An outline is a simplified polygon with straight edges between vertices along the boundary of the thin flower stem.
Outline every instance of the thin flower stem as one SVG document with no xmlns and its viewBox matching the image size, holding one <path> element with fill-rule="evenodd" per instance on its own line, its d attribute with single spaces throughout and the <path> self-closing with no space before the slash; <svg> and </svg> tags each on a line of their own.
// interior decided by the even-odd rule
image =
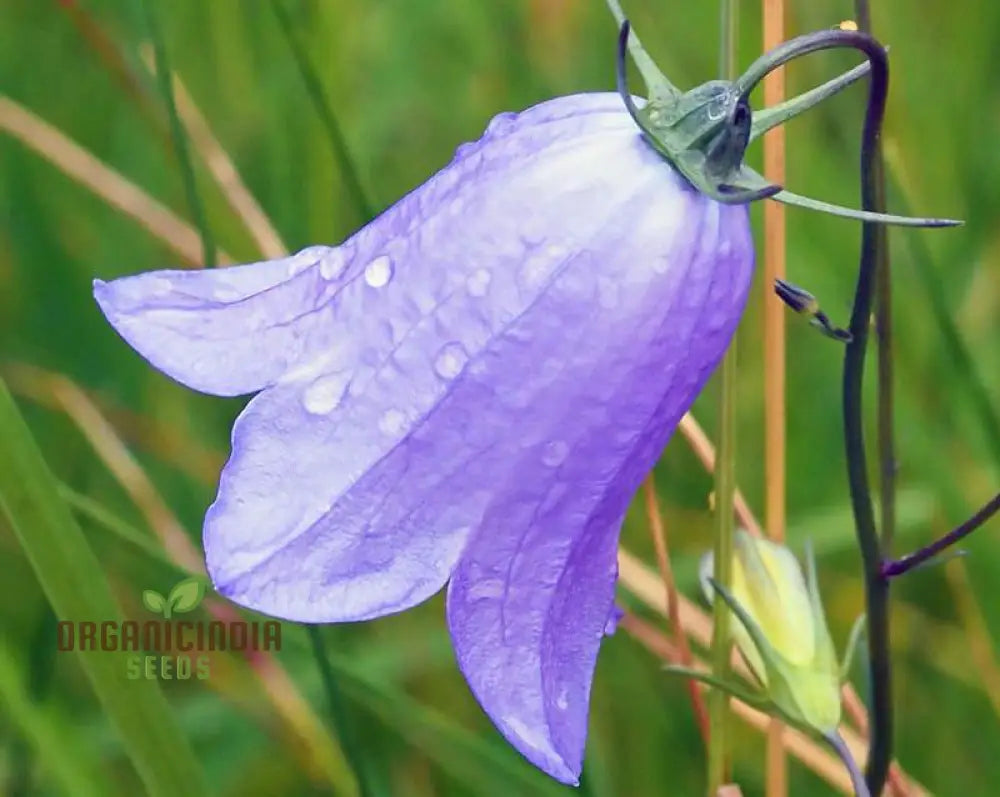
<svg viewBox="0 0 1000 797">
<path fill-rule="evenodd" d="M 679 599 L 671 566 L 666 533 L 652 474 L 646 477 L 643 487 L 646 510 L 660 574 L 665 590 L 667 616 L 670 629 L 679 651 L 679 663 L 685 667 L 692 668 L 694 659 L 680 616 Z M 701 689 L 694 680 L 688 679 L 686 683 L 695 719 L 706 748 L 710 740 L 709 720 Z"/>
<path fill-rule="evenodd" d="M 976 530 L 1000 510 L 1000 492 L 992 498 L 970 518 L 932 543 L 912 553 L 898 559 L 884 560 L 881 567 L 881 574 L 885 580 L 902 575 L 936 556 Z"/>
<path fill-rule="evenodd" d="M 719 446 L 715 470 L 716 526 L 713 554 L 715 580 L 727 590 L 732 580 L 733 522 L 733 507 L 735 484 L 735 439 L 736 343 L 735 337 L 724 355 L 720 371 Z M 707 794 L 713 797 L 728 780 L 730 752 L 730 708 L 728 695 L 718 689 L 709 693 L 710 731 L 707 782 Z M 712 675 L 724 681 L 730 678 L 730 611 L 717 592 L 713 600 L 713 632 L 711 656 Z M 721 38 L 719 67 L 721 79 L 733 79 L 736 73 L 737 28 L 738 11 L 737 0 L 720 0 L 720 18 Z"/>
<path fill-rule="evenodd" d="M 874 794 L 880 794 L 884 785 L 892 755 L 893 728 L 889 644 L 888 582 L 881 573 L 881 548 L 876 526 L 866 462 L 862 393 L 865 358 L 878 264 L 881 237 L 875 224 L 865 222 L 862 229 L 862 250 L 849 329 L 853 337 L 845 348 L 842 392 L 846 457 L 852 509 L 865 576 L 871 699 L 871 743 L 866 770 L 867 787 Z M 855 45 L 866 54 L 872 66 L 868 102 L 863 129 L 861 159 L 862 189 L 862 209 L 871 210 L 877 201 L 877 176 L 872 168 L 876 157 L 888 87 L 888 65 L 884 48 L 868 36 L 852 37 Z"/>
<path fill-rule="evenodd" d="M 368 782 L 365 769 L 349 717 L 345 699 L 339 688 L 328 658 L 320 625 L 308 624 L 306 628 L 325 694 L 331 721 L 338 739 L 357 781 L 360 797 L 372 797 L 373 792 Z"/>
<path fill-rule="evenodd" d="M 877 419 L 880 485 L 880 537 L 883 556 L 891 556 L 895 527 L 896 505 L 896 461 L 894 431 L 894 403 L 891 271 L 889 255 L 887 229 L 881 226 L 874 232 L 879 237 L 876 260 L 875 316 L 877 363 Z M 874 210 L 885 213 L 885 173 L 881 143 L 877 143 L 872 162 L 872 177 L 874 192 Z M 860 32 L 872 34 L 869 0 L 855 0 L 856 23 Z"/>
<path fill-rule="evenodd" d="M 770 286 L 786 275 L 786 233 L 785 206 L 778 202 L 766 202 L 764 206 L 764 343 L 765 437 L 764 444 L 765 466 L 765 523 L 769 538 L 779 542 L 784 542 L 786 519 L 786 361 L 785 316 L 782 306 L 770 296 Z M 779 718 L 772 718 L 768 733 L 765 764 L 765 792 L 768 797 L 784 797 L 787 793 L 787 766 L 783 742 L 783 725 Z M 765 179 L 783 186 L 786 181 L 785 156 L 785 127 L 780 125 L 767 133 L 763 140 Z M 762 0 L 763 48 L 767 52 L 785 39 L 785 0 Z M 763 84 L 765 107 L 776 107 L 785 100 L 785 70 L 781 67 L 765 77 Z"/>
<path fill-rule="evenodd" d="M 343 179 L 354 203 L 361 220 L 366 223 L 376 215 L 374 205 L 363 186 L 345 137 L 335 113 L 326 98 L 319 76 L 309 59 L 305 49 L 297 34 L 291 17 L 281 0 L 272 0 L 271 6 L 295 60 L 307 91 L 325 129 Z"/>
<path fill-rule="evenodd" d="M 841 758 L 849 774 L 854 792 L 857 797 L 871 797 L 871 793 L 847 745 L 838 732 L 832 732 L 826 739 Z"/>
<path fill-rule="evenodd" d="M 178 160 L 192 218 L 200 233 L 202 245 L 202 262 L 205 267 L 213 267 L 216 263 L 216 254 L 214 242 L 197 186 L 193 165 L 188 149 L 186 136 L 177 111 L 171 78 L 171 71 L 163 38 L 153 7 L 151 0 L 140 0 L 153 48 L 158 84 L 167 109 L 173 143 Z"/>
</svg>

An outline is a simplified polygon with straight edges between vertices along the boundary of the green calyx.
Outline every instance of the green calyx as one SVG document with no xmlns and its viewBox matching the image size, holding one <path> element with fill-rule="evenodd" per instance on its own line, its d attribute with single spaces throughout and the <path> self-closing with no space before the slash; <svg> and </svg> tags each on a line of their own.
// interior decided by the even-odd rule
<svg viewBox="0 0 1000 797">
<path fill-rule="evenodd" d="M 643 48 L 616 0 L 607 1 L 620 26 L 616 85 L 626 107 L 648 143 L 701 193 L 724 204 L 742 204 L 768 198 L 788 204 L 867 222 L 922 227 L 953 226 L 962 222 L 944 219 L 906 217 L 851 209 L 795 194 L 769 181 L 742 162 L 747 146 L 766 131 L 802 113 L 865 76 L 873 75 L 873 103 L 883 103 L 887 72 L 884 48 L 865 34 L 838 30 L 817 32 L 793 39 L 758 58 L 745 74 L 733 82 L 713 80 L 682 94 L 659 70 Z M 835 47 L 849 47 L 863 51 L 869 60 L 820 86 L 754 115 L 748 96 L 767 73 L 802 55 Z M 630 53 L 646 85 L 649 98 L 640 109 L 627 86 L 626 60 Z"/>
</svg>

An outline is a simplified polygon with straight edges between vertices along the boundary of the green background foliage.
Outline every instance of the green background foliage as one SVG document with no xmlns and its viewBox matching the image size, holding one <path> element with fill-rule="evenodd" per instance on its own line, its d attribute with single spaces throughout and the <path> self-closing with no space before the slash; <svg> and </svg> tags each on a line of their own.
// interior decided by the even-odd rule
<svg viewBox="0 0 1000 797">
<path fill-rule="evenodd" d="M 889 209 L 967 219 L 958 231 L 893 231 L 890 235 L 896 288 L 900 551 L 916 546 L 960 520 L 997 489 L 1000 455 L 952 338 L 974 363 L 994 411 L 1000 411 L 999 83 L 1000 5 L 982 0 L 959 5 L 920 0 L 874 0 L 874 29 L 891 48 L 892 80 L 885 145 L 898 169 L 890 182 Z M 143 589 L 166 595 L 185 572 L 169 562 L 150 525 L 164 520 L 141 510 L 65 410 L 59 385 L 26 365 L 65 375 L 92 396 L 194 544 L 229 444 L 229 426 L 244 401 L 200 396 L 155 373 L 104 323 L 90 295 L 90 281 L 179 263 L 175 252 L 0 129 L 0 374 L 8 380 L 49 467 L 63 484 L 111 590 L 127 617 L 147 619 Z M 507 0 L 461 3 L 450 0 L 286 1 L 286 7 L 344 133 L 362 184 L 380 210 L 448 162 L 457 144 L 476 138 L 493 115 L 561 94 L 612 89 L 616 30 L 601 0 Z M 269 3 L 176 0 L 154 5 L 170 61 L 289 248 L 339 242 L 363 220 Z M 452 659 L 440 596 L 405 615 L 323 631 L 373 793 L 394 795 L 570 793 L 529 768 L 500 738 L 470 696 Z M 162 98 L 137 54 L 149 35 L 141 4 L 122 0 L 0 0 L 0 92 L 34 112 L 184 217 L 191 218 Z M 941 567 L 917 572 L 898 585 L 894 635 L 899 757 L 907 770 L 936 794 L 990 795 L 1000 781 L 1000 672 L 988 666 L 1000 624 L 1000 530 L 995 522 L 968 543 L 967 576 L 986 625 L 969 632 L 968 591 Z M 0 793 L 137 795 L 144 788 L 124 740 L 104 713 L 76 654 L 55 652 L 55 617 L 10 522 L 0 513 Z M 214 655 L 210 680 L 161 683 L 172 714 L 216 795 L 352 793 L 353 784 L 329 738 L 308 744 L 284 722 L 241 656 Z M 842 643 L 863 601 L 844 478 L 839 401 L 840 346 L 789 319 L 789 536 L 794 546 L 813 538 L 834 637 Z M 595 682 L 584 788 L 589 795 L 701 793 L 704 755 L 682 682 L 666 679 L 653 656 L 621 631 L 603 647 Z M 788 127 L 788 186 L 802 193 L 854 206 L 859 192 L 856 164 L 865 88 L 857 86 Z M 861 230 L 853 222 L 788 210 L 788 276 L 818 296 L 836 324 L 847 320 Z M 716 4 L 631 0 L 626 9 L 660 67 L 682 88 L 714 77 L 718 43 Z M 681 589 L 694 598 L 697 559 L 710 544 L 709 478 L 680 438 L 671 443 L 656 473 Z M 759 279 L 740 334 L 738 481 L 755 508 L 763 506 L 761 305 L 774 300 Z M 254 244 L 195 154 L 196 181 L 215 240 L 239 262 L 260 259 Z M 286 623 L 279 660 L 314 711 L 323 715 L 324 694 L 305 631 Z M 789 33 L 832 26 L 852 14 L 844 0 L 790 0 Z M 736 773 L 746 795 L 762 794 L 762 739 L 746 729 L 739 731 Z M 855 63 L 840 53 L 816 55 L 789 68 L 789 88 L 801 91 Z M 760 52 L 760 9 L 749 2 L 741 8 L 740 64 L 745 65 Z M 625 524 L 624 545 L 652 562 L 644 515 L 637 507 Z M 792 794 L 833 793 L 800 764 L 791 763 Z M 713 396 L 705 395 L 694 412 L 712 430 Z M 184 618 L 208 619 L 204 604 Z"/>
</svg>

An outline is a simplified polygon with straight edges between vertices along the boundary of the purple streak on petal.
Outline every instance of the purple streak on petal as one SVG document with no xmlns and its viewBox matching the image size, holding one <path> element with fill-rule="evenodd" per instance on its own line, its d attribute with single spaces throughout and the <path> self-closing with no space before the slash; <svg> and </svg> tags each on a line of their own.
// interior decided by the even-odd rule
<svg viewBox="0 0 1000 797">
<path fill-rule="evenodd" d="M 500 403 L 480 409 L 482 422 L 524 442 L 525 452 L 493 489 L 491 501 L 453 577 L 448 596 L 449 621 L 459 663 L 479 701 L 509 741 L 531 761 L 560 781 L 575 783 L 581 770 L 593 667 L 613 603 L 617 536 L 628 502 L 720 357 L 743 308 L 750 281 L 752 250 L 745 208 L 724 207 L 694 196 L 670 173 L 638 184 L 640 204 L 616 205 L 599 236 L 590 242 L 585 265 L 566 272 L 518 322 L 490 346 L 488 372 L 479 377 L 499 392 L 518 391 L 521 406 L 512 413 Z M 615 301 L 599 302 L 602 278 L 612 279 Z M 544 382 L 545 364 L 554 358 L 551 379 Z M 590 300 L 582 300 L 589 279 Z"/>
</svg>

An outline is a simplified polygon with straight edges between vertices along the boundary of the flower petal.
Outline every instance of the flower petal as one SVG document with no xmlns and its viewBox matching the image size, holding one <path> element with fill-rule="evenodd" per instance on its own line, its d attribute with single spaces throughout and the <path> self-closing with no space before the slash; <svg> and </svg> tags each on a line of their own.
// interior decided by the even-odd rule
<svg viewBox="0 0 1000 797">
<path fill-rule="evenodd" d="M 243 604 L 291 619 L 335 621 L 368 617 L 401 609 L 428 596 L 446 581 L 470 526 L 478 522 L 493 476 L 512 456 L 499 453 L 476 468 L 468 466 L 503 430 L 483 427 L 483 440 L 465 403 L 483 404 L 494 388 L 484 384 L 468 394 L 459 390 L 462 373 L 486 355 L 491 340 L 532 307 L 556 276 L 566 271 L 569 290 L 583 289 L 587 314 L 603 289 L 605 304 L 620 291 L 611 268 L 603 284 L 587 245 L 619 222 L 608 214 L 608 206 L 638 211 L 646 200 L 636 192 L 658 179 L 676 180 L 669 167 L 648 153 L 618 100 L 601 95 L 555 101 L 493 124 L 482 141 L 462 149 L 453 164 L 344 244 L 362 278 L 344 281 L 301 351 L 311 351 L 251 403 L 234 427 L 233 455 L 223 474 L 218 497 L 205 519 L 205 545 L 209 569 L 219 589 Z M 664 221 L 644 212 L 637 216 L 675 233 L 692 194 L 674 191 L 666 203 L 673 214 Z M 604 167 L 606 157 L 636 171 L 635 179 L 619 180 Z M 524 206 L 555 185 L 545 205 Z M 643 268 L 633 287 L 643 285 L 654 269 Z"/>
<path fill-rule="evenodd" d="M 343 249 L 315 245 L 287 258 L 212 270 L 156 271 L 106 282 L 94 280 L 94 295 L 103 313 L 119 334 L 151 364 L 179 382 L 200 391 L 220 395 L 236 395 L 254 392 L 274 382 L 294 363 L 332 339 L 331 302 L 343 285 L 347 254 Z"/>
<path fill-rule="evenodd" d="M 94 295 L 105 316 L 122 337 L 155 367 L 190 388 L 218 395 L 240 395 L 267 388 L 291 369 L 362 335 L 357 316 L 370 316 L 373 310 L 399 333 L 429 311 L 438 297 L 467 281 L 470 291 L 488 291 L 495 254 L 511 256 L 523 251 L 523 242 L 510 235 L 512 225 L 479 224 L 478 235 L 457 235 L 471 213 L 487 214 L 517 206 L 516 199 L 486 188 L 501 185 L 511 164 L 517 163 L 529 173 L 542 162 L 533 179 L 537 186 L 546 172 L 557 178 L 561 167 L 543 168 L 553 147 L 577 144 L 583 135 L 599 135 L 606 130 L 636 134 L 616 94 L 581 94 L 542 103 L 520 114 L 499 114 L 479 141 L 463 145 L 449 166 L 339 247 L 313 246 L 287 258 L 227 268 L 196 271 L 155 271 L 108 282 L 94 280 Z M 391 307 L 372 308 L 372 297 L 358 299 L 367 286 L 392 278 L 398 259 L 423 258 L 418 269 L 409 264 L 410 293 Z M 351 297 L 339 296 L 349 284 L 358 289 Z M 572 165 L 572 159 L 562 159 L 562 169 Z"/>
<path fill-rule="evenodd" d="M 459 663 L 477 698 L 506 738 L 532 762 L 562 782 L 575 783 L 581 770 L 591 682 L 598 649 L 613 608 L 616 540 L 628 503 L 679 420 L 718 361 L 734 329 L 749 286 L 752 251 L 744 208 L 726 208 L 699 198 L 684 205 L 688 190 L 668 174 L 650 184 L 641 205 L 616 209 L 616 235 L 602 234 L 600 247 L 590 250 L 592 269 L 581 264 L 555 281 L 536 305 L 494 343 L 479 378 L 501 395 L 518 395 L 514 410 L 496 402 L 479 408 L 482 424 L 504 429 L 505 444 L 516 441 L 523 453 L 499 475 L 482 522 L 478 525 L 452 579 L 448 595 L 449 622 Z M 616 302 L 600 303 L 600 279 L 606 275 L 614 282 Z M 674 215 L 681 212 L 690 226 L 681 232 L 668 229 Z M 588 277 L 594 290 L 591 301 L 581 301 L 582 286 Z"/>
</svg>

